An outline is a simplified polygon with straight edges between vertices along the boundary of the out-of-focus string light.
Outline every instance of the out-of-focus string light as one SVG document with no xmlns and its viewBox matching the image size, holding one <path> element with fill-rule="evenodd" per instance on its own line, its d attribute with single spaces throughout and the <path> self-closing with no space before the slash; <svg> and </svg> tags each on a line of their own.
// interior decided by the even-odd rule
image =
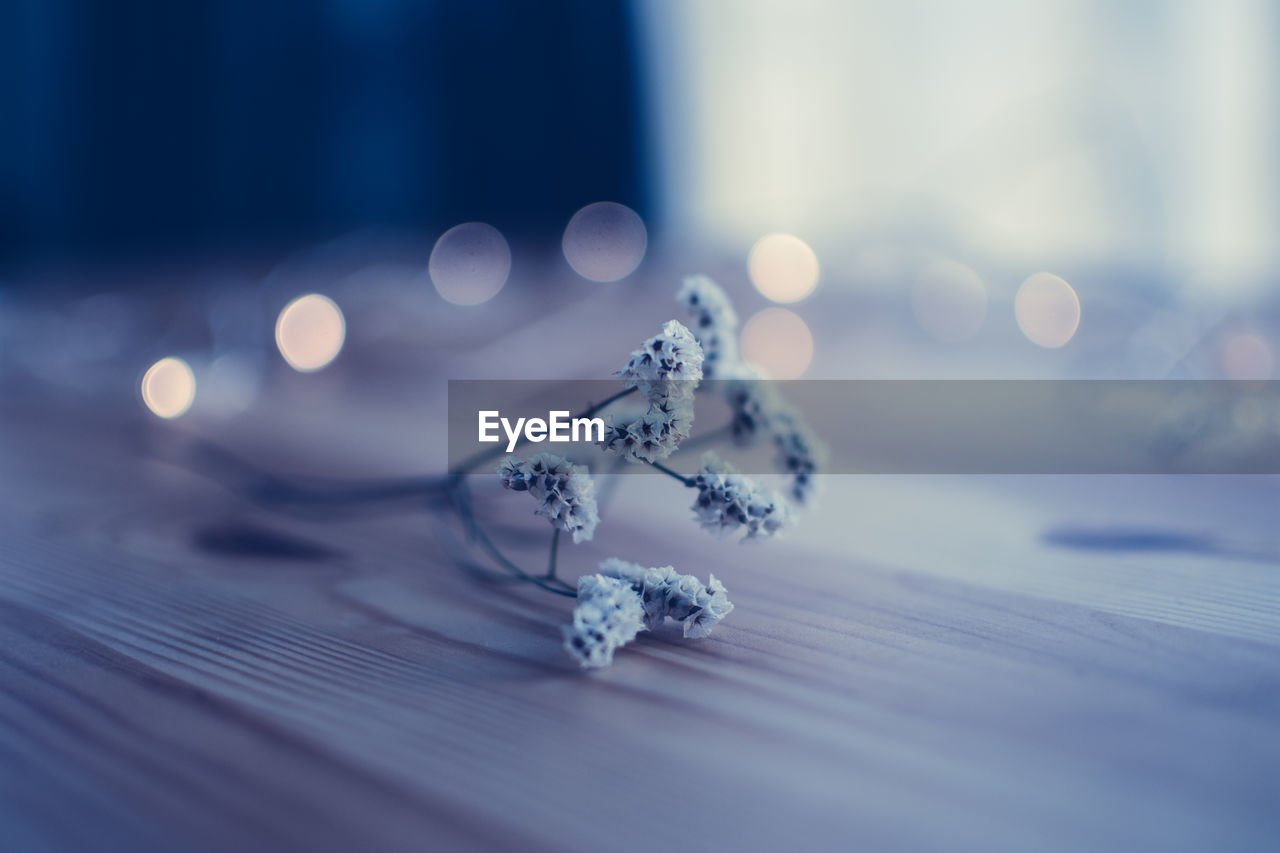
<svg viewBox="0 0 1280 853">
<path fill-rule="evenodd" d="M 509 246 L 502 234 L 493 226 L 480 222 L 471 222 L 458 225 L 445 232 L 437 241 L 430 256 L 428 271 L 435 288 L 445 300 L 456 305 L 469 306 L 481 304 L 494 297 L 505 285 L 511 269 L 511 256 Z"/>
<path fill-rule="evenodd" d="M 784 308 L 770 307 L 757 312 L 744 325 L 740 339 L 741 352 L 747 361 L 760 369 L 771 379 L 795 379 L 802 375 L 812 362 L 814 350 L 813 339 L 807 324 L 793 312 Z"/>
<path fill-rule="evenodd" d="M 792 234 L 774 233 L 761 238 L 751 249 L 748 256 L 748 273 L 753 284 L 760 293 L 774 302 L 783 303 L 793 303 L 802 300 L 812 293 L 818 283 L 820 272 L 817 256 L 807 243 Z"/>
<path fill-rule="evenodd" d="M 1272 377 L 1275 365 L 1275 354 L 1269 341 L 1255 332 L 1237 332 L 1227 337 L 1222 344 L 1219 355 L 1220 370 L 1224 378 L 1234 380 L 1266 380 Z"/>
<path fill-rule="evenodd" d="M 1019 288 L 1015 297 L 1015 317 L 1020 329 L 1027 338 L 1037 345 L 1047 348 L 1060 348 L 1070 341 L 1077 331 L 1081 315 L 1081 306 L 1076 292 L 1064 279 L 1050 273 L 1042 272 L 1028 277 Z"/>
<path fill-rule="evenodd" d="M 581 276 L 594 282 L 610 282 L 619 280 L 631 274 L 642 263 L 647 247 L 647 233 L 642 219 L 631 208 L 612 202 L 599 202 L 587 206 L 576 212 L 567 225 L 562 238 L 562 250 L 569 265 Z"/>
<path fill-rule="evenodd" d="M 279 314 L 275 329 L 276 344 L 281 354 L 289 365 L 300 372 L 312 372 L 327 366 L 341 351 L 345 338 L 345 322 L 341 311 L 331 299 L 319 294 L 308 294 L 292 300 Z"/>
<path fill-rule="evenodd" d="M 141 394 L 144 403 L 151 412 L 164 419 L 177 418 L 189 410 L 196 397 L 196 381 L 192 369 L 184 360 L 174 357 L 165 357 L 154 363 L 144 374 L 141 384 Z"/>
<path fill-rule="evenodd" d="M 969 267 L 951 260 L 940 260 L 929 264 L 921 270 L 912 289 L 912 302 L 914 313 L 921 327 L 934 338 L 945 343 L 957 343 L 969 340 L 977 334 L 985 320 L 988 302 L 987 289 L 979 276 Z"/>
</svg>

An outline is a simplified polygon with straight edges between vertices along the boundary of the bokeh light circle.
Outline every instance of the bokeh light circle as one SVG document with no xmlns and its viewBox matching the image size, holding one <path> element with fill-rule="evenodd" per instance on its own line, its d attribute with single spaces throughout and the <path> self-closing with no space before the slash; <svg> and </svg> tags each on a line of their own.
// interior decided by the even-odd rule
<svg viewBox="0 0 1280 853">
<path fill-rule="evenodd" d="M 940 260 L 929 264 L 921 270 L 912 289 L 912 305 L 918 324 L 933 338 L 946 343 L 958 343 L 972 339 L 982 327 L 987 313 L 988 297 L 986 286 L 976 272 L 964 265 L 950 260 Z"/>
<path fill-rule="evenodd" d="M 494 227 L 482 222 L 469 222 L 450 228 L 437 241 L 429 258 L 428 271 L 433 284 L 443 299 L 451 303 L 464 306 L 478 305 L 494 297 L 506 283 L 511 269 L 511 255 L 508 243 L 500 232 Z"/>
<path fill-rule="evenodd" d="M 783 303 L 794 303 L 807 297 L 816 288 L 820 274 L 820 266 L 816 255 L 806 242 L 791 234 L 775 233 L 761 238 L 751 249 L 748 256 L 748 274 L 753 284 L 760 293 L 774 302 Z"/>
<path fill-rule="evenodd" d="M 328 365 L 341 351 L 345 338 L 345 322 L 342 312 L 334 302 L 326 296 L 314 293 L 298 297 L 289 303 L 279 314 L 275 329 L 275 338 L 279 351 L 289 365 L 300 372 L 316 371 Z"/>
<path fill-rule="evenodd" d="M 613 282 L 630 275 L 643 260 L 647 247 L 647 233 L 643 222 L 637 214 L 626 206 L 611 202 L 599 202 L 584 207 L 572 217 L 563 234 L 562 249 L 567 262 L 580 276 L 595 282 Z"/>
<path fill-rule="evenodd" d="M 1045 348 L 1060 348 L 1070 341 L 1077 331 L 1081 315 L 1081 305 L 1075 290 L 1062 278 L 1047 272 L 1041 272 L 1028 277 L 1019 288 L 1015 297 L 1015 318 L 1023 334 L 1034 343 Z"/>
<path fill-rule="evenodd" d="M 746 361 L 762 370 L 771 379 L 793 379 L 803 375 L 812 362 L 814 350 L 813 338 L 807 324 L 793 312 L 784 308 L 770 307 L 762 310 L 752 316 L 743 327 L 740 339 L 741 352 Z"/>
<path fill-rule="evenodd" d="M 164 419 L 177 418 L 189 410 L 195 398 L 196 390 L 195 376 L 190 366 L 184 360 L 174 357 L 165 357 L 153 364 L 144 374 L 141 384 L 141 394 L 144 403 L 151 412 Z"/>
</svg>

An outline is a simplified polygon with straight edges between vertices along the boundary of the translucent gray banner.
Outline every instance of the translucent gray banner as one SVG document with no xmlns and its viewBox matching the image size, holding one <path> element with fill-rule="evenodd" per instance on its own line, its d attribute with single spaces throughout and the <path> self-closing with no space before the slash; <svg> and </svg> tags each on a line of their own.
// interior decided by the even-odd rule
<svg viewBox="0 0 1280 853">
<path fill-rule="evenodd" d="M 697 470 L 700 452 L 712 449 L 747 474 L 777 472 L 780 454 L 796 451 L 797 441 L 813 458 L 817 473 L 926 474 L 1280 474 L 1280 382 L 1178 381 L 950 381 L 799 380 L 783 382 L 718 380 L 681 390 L 692 394 L 692 432 L 669 457 L 662 447 L 639 449 L 662 464 L 686 474 Z M 449 382 L 448 447 L 451 471 L 491 471 L 512 446 L 517 456 L 549 451 L 587 465 L 594 471 L 647 472 L 652 466 L 614 461 L 637 454 L 616 439 L 611 453 L 595 441 L 602 425 L 615 439 L 629 426 L 633 436 L 662 421 L 665 414 L 642 424 L 650 405 L 638 390 L 593 411 L 592 407 L 626 389 L 616 381 L 524 381 L 470 380 Z M 585 424 L 589 417 L 600 417 L 602 424 Z"/>
</svg>

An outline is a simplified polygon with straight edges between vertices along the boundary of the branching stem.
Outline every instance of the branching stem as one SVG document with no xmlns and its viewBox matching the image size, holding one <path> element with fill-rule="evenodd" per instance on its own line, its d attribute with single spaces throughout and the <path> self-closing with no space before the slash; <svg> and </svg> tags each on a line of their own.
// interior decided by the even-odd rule
<svg viewBox="0 0 1280 853">
<path fill-rule="evenodd" d="M 546 578 L 550 580 L 557 580 L 556 573 L 558 544 L 561 532 L 561 528 L 555 527 L 552 533 Z"/>
<path fill-rule="evenodd" d="M 684 476 L 670 468 L 658 462 L 651 462 L 646 460 L 646 463 L 652 467 L 677 480 L 687 487 L 694 487 L 694 478 Z"/>
<path fill-rule="evenodd" d="M 471 508 L 469 492 L 464 481 L 460 481 L 453 487 L 454 505 L 465 526 L 468 536 L 493 558 L 498 565 L 521 580 L 527 581 L 547 591 L 568 597 L 576 597 L 576 591 L 566 583 L 554 577 L 538 577 L 527 572 L 508 558 L 497 546 L 480 526 Z"/>
</svg>

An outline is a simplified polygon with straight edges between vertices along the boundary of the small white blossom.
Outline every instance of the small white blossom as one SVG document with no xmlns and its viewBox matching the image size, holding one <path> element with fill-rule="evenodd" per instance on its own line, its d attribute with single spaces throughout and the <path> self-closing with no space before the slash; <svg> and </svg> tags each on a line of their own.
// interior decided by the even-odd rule
<svg viewBox="0 0 1280 853">
<path fill-rule="evenodd" d="M 711 452 L 703 456 L 703 466 L 694 476 L 694 484 L 699 492 L 692 508 L 702 528 L 723 539 L 741 528 L 746 530 L 741 542 L 755 542 L 771 537 L 787 527 L 791 521 L 790 508 L 785 499 L 775 491 L 763 487 L 738 472 L 736 468 L 722 461 Z"/>
<path fill-rule="evenodd" d="M 691 332 L 675 319 L 664 324 L 662 333 L 644 342 L 639 349 L 633 351 L 627 364 L 614 374 L 625 383 L 638 388 L 649 402 L 671 395 L 671 383 L 688 383 L 691 389 L 702 378 L 703 350 Z"/>
<path fill-rule="evenodd" d="M 574 611 L 572 625 L 562 627 L 566 650 L 585 668 L 603 667 L 612 663 L 613 654 L 616 649 L 632 641 L 645 626 L 640 596 L 629 581 L 597 574 L 582 576 L 578 582 L 578 603 Z"/>
<path fill-rule="evenodd" d="M 699 595 L 697 600 L 698 608 L 683 624 L 683 635 L 690 639 L 699 639 L 708 636 L 719 622 L 734 609 L 734 605 L 728 600 L 727 591 L 723 584 L 712 574 L 706 587 Z"/>
<path fill-rule="evenodd" d="M 784 470 L 792 476 L 790 494 L 801 505 L 811 504 L 816 497 L 818 482 L 815 476 L 828 459 L 829 449 L 812 431 L 795 410 L 785 409 L 773 415 L 771 428 L 775 445 L 779 452 L 779 461 Z"/>
<path fill-rule="evenodd" d="M 701 609 L 698 601 L 700 596 L 705 597 L 705 587 L 695 575 L 677 575 L 663 578 L 665 585 L 667 615 L 674 620 L 683 622 Z"/>
<path fill-rule="evenodd" d="M 703 368 L 704 376 L 709 379 L 726 378 L 726 370 L 739 362 L 737 335 L 739 319 L 725 291 L 707 276 L 697 275 L 685 278 L 681 289 L 677 295 L 677 301 L 688 309 L 692 318 L 692 331 L 702 348 L 704 357 Z"/>
<path fill-rule="evenodd" d="M 742 446 L 751 445 L 759 436 L 770 435 L 778 449 L 780 466 L 793 477 L 789 494 L 800 504 L 810 504 L 815 497 L 817 483 L 815 476 L 830 456 L 828 449 L 811 431 L 796 411 L 785 402 L 758 370 L 740 358 L 736 342 L 738 317 L 725 291 L 706 276 L 690 276 L 685 279 L 676 299 L 689 309 L 693 317 L 694 333 L 704 350 L 704 376 L 722 380 L 723 393 L 732 413 L 731 432 L 735 443 Z"/>
<path fill-rule="evenodd" d="M 614 556 L 601 562 L 599 567 L 601 575 L 628 581 L 638 585 L 643 583 L 645 575 L 651 570 L 638 564 Z"/>
<path fill-rule="evenodd" d="M 692 429 L 694 408 L 692 386 L 685 384 L 672 387 L 672 393 L 651 403 L 646 413 L 634 419 L 608 418 L 603 441 L 598 443 L 606 450 L 628 458 L 655 462 L 670 456 L 689 435 Z"/>
<path fill-rule="evenodd" d="M 685 638 L 702 638 L 708 636 L 717 623 L 733 609 L 734 605 L 729 601 L 724 585 L 711 574 L 709 584 L 705 587 L 694 575 L 680 575 L 671 566 L 648 568 L 617 558 L 610 558 L 600 563 L 600 574 L 630 583 L 642 601 L 645 627 L 653 631 L 667 617 L 681 623 Z"/>
<path fill-rule="evenodd" d="M 678 582 L 680 575 L 671 567 L 649 568 L 614 557 L 600 563 L 600 573 L 606 576 L 618 578 L 630 582 L 641 598 L 644 614 L 645 628 L 652 630 L 662 623 L 669 611 L 667 594 L 669 586 Z"/>
<path fill-rule="evenodd" d="M 527 491 L 529 487 L 529 463 L 515 456 L 508 456 L 499 466 L 497 470 L 504 487 L 509 490 L 516 491 Z"/>
<path fill-rule="evenodd" d="M 611 417 L 607 423 L 604 440 L 599 443 L 604 449 L 629 459 L 654 462 L 668 457 L 691 432 L 694 418 L 694 391 L 702 376 L 703 350 L 686 327 L 672 319 L 664 325 L 663 333 L 650 339 L 632 353 L 628 364 L 614 375 L 640 390 L 649 405 L 645 414 L 630 419 Z"/>
<path fill-rule="evenodd" d="M 768 434 L 774 413 L 786 405 L 776 392 L 771 382 L 764 379 L 760 373 L 745 362 L 739 362 L 727 370 L 721 385 L 725 399 L 732 413 L 731 429 L 734 442 L 741 446 L 751 445 L 760 435 Z"/>
<path fill-rule="evenodd" d="M 497 472 L 506 488 L 515 491 L 528 491 L 539 502 L 534 513 L 548 519 L 552 525 L 571 534 L 575 544 L 592 538 L 599 519 L 594 483 L 590 478 L 586 467 L 572 463 L 554 454 L 542 453 L 526 461 L 513 456 L 509 457 L 499 465 Z"/>
<path fill-rule="evenodd" d="M 782 399 L 771 382 L 753 374 L 752 368 L 742 362 L 734 377 L 724 382 L 726 399 L 732 412 L 731 430 L 735 443 L 741 446 L 751 445 L 760 436 L 769 435 L 778 451 L 778 464 L 781 469 L 792 476 L 790 495 L 800 505 L 811 505 L 816 495 L 818 482 L 816 476 L 829 458 L 829 449 L 809 427 L 797 410 Z"/>
</svg>

